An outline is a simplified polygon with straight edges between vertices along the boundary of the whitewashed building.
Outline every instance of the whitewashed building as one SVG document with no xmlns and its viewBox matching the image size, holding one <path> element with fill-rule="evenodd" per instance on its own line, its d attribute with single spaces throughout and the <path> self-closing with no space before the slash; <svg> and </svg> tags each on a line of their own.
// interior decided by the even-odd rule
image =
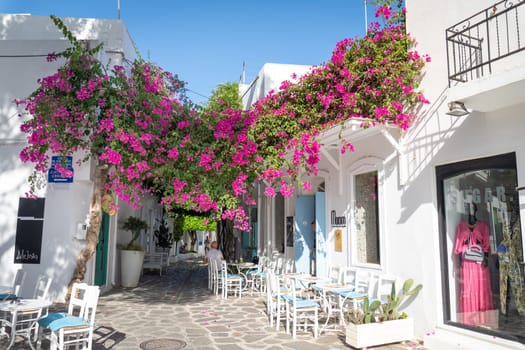
<svg viewBox="0 0 525 350">
<path fill-rule="evenodd" d="M 26 282 L 21 292 L 22 296 L 31 296 L 38 274 L 47 274 L 53 278 L 49 297 L 53 300 L 62 300 L 75 266 L 77 255 L 85 243 L 87 215 L 93 187 L 92 168 L 89 163 L 79 169 L 75 164 L 77 155 L 73 155 L 74 178 L 72 183 L 64 183 L 60 178 L 53 178 L 39 195 L 38 201 L 26 199 L 25 194 L 28 190 L 27 178 L 31 171 L 31 164 L 23 164 L 19 158 L 19 153 L 26 144 L 25 136 L 20 130 L 19 110 L 13 101 L 27 97 L 37 86 L 36 79 L 52 74 L 60 62 L 46 62 L 47 53 L 63 51 L 69 43 L 48 17 L 2 14 L 0 18 L 0 217 L 0 286 L 11 285 L 16 272 L 19 268 L 26 272 Z M 120 222 L 130 215 L 141 216 L 150 224 L 150 233 L 141 239 L 148 250 L 154 248 L 152 232 L 162 211 L 152 198 L 138 211 L 123 207 L 116 216 L 105 218 L 96 255 L 89 261 L 86 282 L 100 285 L 104 290 L 120 282 L 116 245 L 117 241 L 125 242 L 130 232 L 121 232 L 117 238 L 117 231 L 122 231 Z M 105 44 L 98 57 L 103 63 L 119 64 L 134 59 L 136 51 L 133 41 L 122 21 L 78 18 L 63 18 L 64 23 L 79 40 L 88 42 L 93 47 L 101 43 Z"/>
<path fill-rule="evenodd" d="M 416 320 L 416 337 L 424 341 L 426 349 L 525 349 L 525 304 L 522 223 L 519 219 L 525 215 L 525 124 L 523 113 L 525 106 L 525 59 L 523 50 L 525 34 L 525 7 L 523 2 L 457 1 L 447 0 L 443 2 L 407 1 L 407 30 L 417 39 L 419 52 L 429 54 L 432 60 L 426 67 L 420 86 L 431 103 L 419 111 L 417 121 L 406 134 L 382 125 L 364 130 L 349 124 L 342 137 L 354 143 L 355 152 L 339 153 L 338 128 L 326 132 L 318 138 L 323 145 L 319 179 L 313 179 L 315 193 L 298 193 L 293 199 L 258 199 L 259 250 L 261 254 L 276 251 L 295 259 L 297 270 L 326 275 L 329 266 L 354 266 L 376 273 L 391 274 L 423 284 L 423 290 L 405 311 Z M 485 258 L 479 264 L 465 260 L 462 253 L 470 243 L 470 238 L 482 248 Z M 295 233 L 289 245 L 282 230 L 290 221 Z M 259 99 L 269 90 L 278 88 L 280 81 L 260 89 Z M 317 224 L 315 236 L 309 224 L 314 218 Z M 477 220 L 469 223 L 469 214 Z"/>
</svg>

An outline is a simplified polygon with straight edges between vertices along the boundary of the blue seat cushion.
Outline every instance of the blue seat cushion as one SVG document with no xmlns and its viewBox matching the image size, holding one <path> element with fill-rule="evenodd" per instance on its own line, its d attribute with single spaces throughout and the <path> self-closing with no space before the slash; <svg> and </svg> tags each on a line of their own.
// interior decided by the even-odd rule
<svg viewBox="0 0 525 350">
<path fill-rule="evenodd" d="M 52 332 L 56 332 L 62 328 L 68 327 L 89 326 L 89 324 L 83 319 L 79 317 L 73 316 L 69 316 L 64 313 L 53 313 L 38 321 L 39 325 L 44 328 L 51 330 Z"/>
<path fill-rule="evenodd" d="M 17 295 L 15 294 L 0 294 L 0 300 L 12 300 L 17 298 Z"/>
<path fill-rule="evenodd" d="M 255 270 L 251 270 L 246 273 L 249 275 L 253 275 L 262 276 L 266 275 L 266 273 L 262 271 Z"/>
<path fill-rule="evenodd" d="M 67 317 L 67 313 L 50 313 L 45 317 L 40 319 L 38 322 L 39 325 L 44 328 L 49 328 L 48 326 L 54 321 Z"/>
<path fill-rule="evenodd" d="M 366 297 L 367 295 L 368 294 L 352 291 L 338 291 L 334 292 L 334 293 L 341 296 L 345 298 L 352 299 Z"/>
<path fill-rule="evenodd" d="M 297 298 L 296 299 L 296 306 L 297 308 L 314 307 L 318 307 L 319 305 L 316 301 L 307 299 Z M 292 304 L 293 302 L 293 298 L 290 296 L 283 296 L 283 299 L 287 301 L 288 303 Z"/>
<path fill-rule="evenodd" d="M 228 273 L 227 276 L 227 278 L 238 279 L 242 279 L 242 276 L 231 274 Z"/>
<path fill-rule="evenodd" d="M 318 307 L 319 305 L 318 303 L 312 300 L 297 299 L 296 302 L 296 307 L 299 308 L 314 307 Z"/>
</svg>

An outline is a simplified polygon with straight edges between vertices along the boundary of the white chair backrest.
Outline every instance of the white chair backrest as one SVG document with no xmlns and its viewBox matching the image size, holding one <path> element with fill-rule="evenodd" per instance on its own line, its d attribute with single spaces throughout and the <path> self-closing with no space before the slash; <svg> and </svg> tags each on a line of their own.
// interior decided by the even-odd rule
<svg viewBox="0 0 525 350">
<path fill-rule="evenodd" d="M 276 277 L 273 271 L 268 271 L 266 281 L 267 279 L 267 293 L 269 293 L 269 295 L 273 297 L 277 292 L 278 287 L 276 281 Z"/>
<path fill-rule="evenodd" d="M 396 276 L 390 275 L 385 275 L 381 274 L 376 277 L 375 299 L 376 298 L 383 301 L 387 301 L 387 296 L 391 294 L 392 290 L 392 286 L 395 285 L 396 289 L 396 293 L 398 292 L 399 284 L 399 280 Z"/>
<path fill-rule="evenodd" d="M 220 272 L 223 280 L 226 280 L 228 272 L 227 267 L 227 263 L 224 259 L 222 262 L 221 260 L 221 270 Z"/>
<path fill-rule="evenodd" d="M 85 283 L 74 283 L 72 289 L 68 309 L 68 315 L 73 316 L 77 316 L 81 317 L 85 314 L 86 303 L 88 296 L 88 290 L 89 286 Z"/>
<path fill-rule="evenodd" d="M 292 304 L 294 308 L 296 307 L 297 299 L 297 293 L 295 280 L 292 278 L 285 278 L 284 282 L 285 292 L 286 296 L 287 294 L 287 300 L 292 302 Z"/>
<path fill-rule="evenodd" d="M 219 274 L 219 267 L 216 259 L 210 259 L 209 262 L 212 271 L 212 275 L 214 279 L 218 279 L 220 277 Z"/>
<path fill-rule="evenodd" d="M 341 284 L 342 284 L 346 286 L 350 286 L 355 289 L 358 282 L 357 279 L 357 269 L 352 267 L 348 267 L 346 266 L 342 268 L 341 267 L 340 280 Z"/>
<path fill-rule="evenodd" d="M 274 259 L 268 258 L 268 260 L 267 269 L 270 270 L 275 273 L 276 269 L 277 261 Z"/>
<path fill-rule="evenodd" d="M 284 274 L 289 273 L 293 273 L 295 269 L 294 264 L 295 263 L 294 259 L 286 258 L 285 261 L 285 263 L 283 271 Z"/>
<path fill-rule="evenodd" d="M 259 272 L 266 271 L 268 268 L 268 260 L 266 256 L 260 256 L 259 259 L 258 263 L 257 268 Z"/>
<path fill-rule="evenodd" d="M 357 269 L 355 275 L 355 290 L 356 292 L 365 293 L 367 294 L 369 298 L 371 298 L 375 295 L 373 294 L 374 290 L 374 282 L 375 280 L 373 276 L 367 271 Z"/>
<path fill-rule="evenodd" d="M 40 275 L 36 283 L 33 296 L 34 299 L 46 299 L 50 286 L 52 282 L 52 278 L 48 276 L 44 275 Z"/>
<path fill-rule="evenodd" d="M 11 293 L 17 295 L 19 295 L 21 291 L 25 281 L 26 276 L 26 272 L 20 269 L 16 273 Z"/>
<path fill-rule="evenodd" d="M 338 266 L 332 266 L 332 264 L 329 268 L 328 273 L 328 279 L 329 277 L 331 283 L 342 283 L 341 276 L 342 278 L 342 273 L 344 270 L 342 267 Z"/>
<path fill-rule="evenodd" d="M 86 300 L 83 318 L 85 320 L 91 325 L 94 325 L 95 320 L 95 316 L 100 292 L 99 286 L 88 286 L 86 294 Z"/>
</svg>

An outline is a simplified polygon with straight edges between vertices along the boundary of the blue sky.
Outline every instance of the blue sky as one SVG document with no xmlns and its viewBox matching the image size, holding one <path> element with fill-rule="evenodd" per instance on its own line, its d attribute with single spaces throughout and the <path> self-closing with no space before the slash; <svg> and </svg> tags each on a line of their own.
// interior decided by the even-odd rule
<svg viewBox="0 0 525 350">
<path fill-rule="evenodd" d="M 244 61 L 246 66 L 246 82 L 250 83 L 265 62 L 315 65 L 328 61 L 337 42 L 345 38 L 363 36 L 365 29 L 364 0 L 250 0 L 246 1 L 232 0 L 148 0 L 120 0 L 120 15 L 143 57 L 149 58 L 187 83 L 188 95 L 196 103 L 203 103 L 214 88 L 221 83 L 239 81 Z M 118 0 L 0 0 L 0 13 L 28 13 L 41 16 L 55 15 L 67 17 L 118 18 Z M 373 19 L 372 5 L 368 5 L 368 21 Z"/>
</svg>

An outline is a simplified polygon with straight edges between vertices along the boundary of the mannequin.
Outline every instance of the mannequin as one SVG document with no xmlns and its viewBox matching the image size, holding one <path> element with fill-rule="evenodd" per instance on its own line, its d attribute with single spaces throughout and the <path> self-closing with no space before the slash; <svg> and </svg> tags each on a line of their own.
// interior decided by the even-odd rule
<svg viewBox="0 0 525 350">
<path fill-rule="evenodd" d="M 490 251 L 490 243 L 489 226 L 485 221 L 476 219 L 477 206 L 473 203 L 468 203 L 468 214 L 467 221 L 461 221 L 458 225 L 456 233 L 456 239 L 454 253 L 458 255 L 460 264 L 459 285 L 459 312 L 466 316 L 470 313 L 475 312 L 485 311 L 493 309 L 493 300 L 490 279 L 490 273 L 485 259 L 483 263 L 463 259 L 464 254 L 471 244 L 478 244 L 486 256 Z M 475 321 L 471 318 L 465 318 L 462 322 L 466 324 L 473 323 L 482 323 L 483 321 L 479 319 Z"/>
<path fill-rule="evenodd" d="M 520 236 L 521 226 L 519 217 L 519 213 L 515 213 L 513 223 L 508 225 L 504 224 L 503 239 L 497 247 L 500 270 L 500 309 L 503 314 L 507 314 L 507 298 L 513 295 L 515 305 L 519 315 L 525 316 L 525 278 L 523 268 L 519 263 L 519 259 L 523 256 Z"/>
</svg>

